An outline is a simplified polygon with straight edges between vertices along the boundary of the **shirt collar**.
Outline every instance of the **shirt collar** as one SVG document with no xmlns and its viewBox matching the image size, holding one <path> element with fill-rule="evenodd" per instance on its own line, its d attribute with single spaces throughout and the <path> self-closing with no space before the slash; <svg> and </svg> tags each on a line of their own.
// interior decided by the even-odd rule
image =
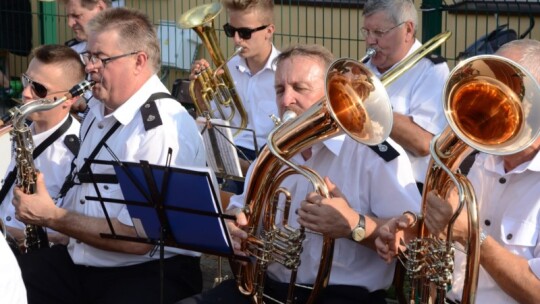
<svg viewBox="0 0 540 304">
<path fill-rule="evenodd" d="M 69 112 L 58 124 L 48 130 L 45 131 L 38 134 L 35 134 L 34 124 L 32 123 L 31 127 L 30 127 L 34 144 L 36 146 L 40 144 L 54 132 L 68 119 L 69 115 Z"/>
<path fill-rule="evenodd" d="M 158 92 L 168 92 L 167 89 L 156 75 L 154 75 L 148 79 L 138 91 L 134 94 L 112 113 L 106 116 L 112 116 L 123 125 L 129 124 L 138 112 L 140 107 L 144 104 L 153 93 Z M 97 117 L 103 117 L 104 109 L 104 105 L 101 101 L 97 107 L 92 104 L 91 111 L 95 111 L 94 114 Z"/>
<path fill-rule="evenodd" d="M 342 146 L 346 136 L 347 135 L 343 134 L 326 140 L 321 144 L 312 146 L 312 150 L 313 154 L 315 154 L 319 151 L 325 147 L 336 156 L 339 156 Z"/>
<path fill-rule="evenodd" d="M 274 60 L 279 54 L 279 52 L 272 43 L 272 48 L 271 53 L 265 65 L 262 70 L 258 72 L 261 73 L 266 70 L 270 70 L 274 72 L 275 72 L 276 68 L 276 66 L 274 62 Z M 236 65 L 235 66 L 237 70 L 241 73 L 246 73 L 251 76 L 252 76 L 248 66 L 247 67 L 247 63 L 246 59 L 241 57 L 237 55 L 238 59 L 238 61 Z"/>
<path fill-rule="evenodd" d="M 528 170 L 538 172 L 540 172 L 540 153 L 537 153 L 532 160 L 523 163 L 519 165 L 515 168 L 509 172 L 505 172 L 504 165 L 503 156 L 498 156 L 490 155 L 491 161 L 484 164 L 484 168 L 489 171 L 491 171 L 501 175 L 504 175 L 513 173 L 518 174 Z"/>
</svg>

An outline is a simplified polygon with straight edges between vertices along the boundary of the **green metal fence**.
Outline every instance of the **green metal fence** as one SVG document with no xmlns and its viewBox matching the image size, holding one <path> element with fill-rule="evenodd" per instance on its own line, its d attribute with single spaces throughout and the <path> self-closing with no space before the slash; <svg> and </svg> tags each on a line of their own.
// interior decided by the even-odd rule
<svg viewBox="0 0 540 304">
<path fill-rule="evenodd" d="M 477 0 L 455 0 L 451 1 L 435 0 L 416 0 L 416 4 L 420 13 L 420 24 L 417 37 L 424 41 L 442 31 L 450 30 L 454 35 L 441 48 L 440 53 L 449 59 L 450 66 L 454 65 L 459 56 L 472 44 L 501 26 L 507 24 L 509 28 L 515 31 L 517 37 L 528 37 L 540 40 L 540 29 L 533 25 L 540 15 L 540 0 L 493 0 L 489 1 Z M 329 49 L 338 57 L 360 58 L 364 55 L 365 45 L 359 30 L 362 25 L 362 9 L 364 0 L 276 0 L 275 18 L 276 30 L 273 43 L 279 48 L 296 43 L 314 43 L 323 45 Z M 6 72 L 15 79 L 25 70 L 28 60 L 26 56 L 32 47 L 46 43 L 63 43 L 73 37 L 71 31 L 67 26 L 64 6 L 57 2 L 30 0 L 1 0 L 0 5 L 0 69 Z M 219 0 L 115 0 L 121 5 L 145 11 L 153 21 L 160 36 L 162 46 L 163 60 L 162 79 L 170 89 L 175 79 L 185 77 L 192 60 L 199 57 L 207 57 L 204 48 L 197 43 L 197 36 L 190 31 L 177 28 L 176 22 L 182 13 L 193 7 Z M 216 19 L 215 23 L 223 53 L 228 56 L 233 50 L 232 40 L 226 38 L 221 29 L 226 20 L 226 13 L 222 12 Z"/>
</svg>

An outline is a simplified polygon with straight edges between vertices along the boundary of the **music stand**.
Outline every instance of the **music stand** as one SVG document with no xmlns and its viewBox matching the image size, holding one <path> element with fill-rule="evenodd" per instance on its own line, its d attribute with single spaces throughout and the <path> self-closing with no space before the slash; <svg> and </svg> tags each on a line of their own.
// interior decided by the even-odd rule
<svg viewBox="0 0 540 304">
<path fill-rule="evenodd" d="M 214 186 L 210 169 L 206 168 L 177 168 L 149 164 L 146 160 L 139 163 L 111 161 L 94 160 L 90 163 L 113 166 L 124 197 L 123 200 L 112 198 L 103 197 L 99 191 L 92 171 L 88 172 L 94 183 L 98 197 L 86 196 L 87 200 L 100 202 L 111 231 L 110 235 L 102 232 L 101 237 L 159 245 L 163 256 L 164 246 L 174 247 L 221 256 L 231 257 L 235 256 L 231 244 L 231 239 L 225 224 L 225 219 L 234 219 L 235 217 L 222 213 L 217 190 Z M 113 227 L 105 205 L 106 202 L 125 204 L 129 212 L 138 235 L 137 237 L 117 234 Z"/>
<path fill-rule="evenodd" d="M 208 164 L 214 171 L 217 177 L 224 179 L 239 181 L 244 181 L 244 177 L 240 167 L 238 153 L 243 153 L 233 142 L 233 131 L 244 131 L 252 133 L 255 150 L 258 155 L 258 148 L 254 131 L 250 129 L 244 129 L 231 126 L 224 120 L 201 116 L 196 119 L 198 125 L 204 141 L 207 153 Z"/>
</svg>

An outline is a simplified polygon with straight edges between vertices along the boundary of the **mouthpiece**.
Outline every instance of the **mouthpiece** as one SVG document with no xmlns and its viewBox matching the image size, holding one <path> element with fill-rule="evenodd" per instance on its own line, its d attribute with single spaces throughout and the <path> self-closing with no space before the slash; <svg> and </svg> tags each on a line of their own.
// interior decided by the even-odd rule
<svg viewBox="0 0 540 304">
<path fill-rule="evenodd" d="M 79 96 L 83 94 L 88 90 L 89 90 L 95 85 L 95 81 L 91 80 L 90 81 L 84 80 L 78 84 L 73 87 L 73 88 L 69 90 L 69 93 L 64 96 L 68 99 Z"/>
<path fill-rule="evenodd" d="M 376 49 L 371 47 L 367 49 L 366 54 L 360 61 L 362 64 L 366 64 L 370 59 L 372 57 L 376 54 Z"/>
</svg>

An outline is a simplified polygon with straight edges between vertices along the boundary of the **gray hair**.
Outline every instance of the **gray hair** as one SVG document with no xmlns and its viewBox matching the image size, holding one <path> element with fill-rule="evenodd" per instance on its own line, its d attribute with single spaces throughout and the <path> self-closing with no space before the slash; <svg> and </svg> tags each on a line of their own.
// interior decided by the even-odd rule
<svg viewBox="0 0 540 304">
<path fill-rule="evenodd" d="M 416 9 L 412 0 L 368 0 L 364 6 L 363 12 L 363 16 L 366 17 L 379 12 L 386 12 L 395 25 L 408 21 L 412 22 L 416 33 L 418 21 L 418 15 Z"/>
<path fill-rule="evenodd" d="M 161 63 L 160 51 L 160 47 L 154 27 L 147 15 L 134 9 L 124 8 L 112 8 L 100 12 L 97 16 L 90 20 L 87 26 L 88 30 L 88 34 L 92 33 L 97 34 L 107 31 L 117 31 L 119 39 L 118 43 L 120 48 L 125 52 L 141 51 L 146 53 L 153 70 L 155 72 L 159 71 Z"/>
<path fill-rule="evenodd" d="M 531 39 L 521 39 L 517 40 L 514 40 L 504 44 L 498 49 L 496 53 L 499 54 L 503 52 L 511 52 L 515 57 L 515 61 L 526 69 L 536 80 L 536 81 L 540 82 L 540 65 L 538 64 L 540 61 L 540 41 L 535 40 Z"/>
<path fill-rule="evenodd" d="M 285 60 L 293 57 L 300 56 L 314 58 L 318 60 L 324 64 L 325 68 L 329 68 L 330 64 L 334 61 L 334 55 L 328 50 L 322 46 L 318 45 L 304 45 L 300 44 L 298 45 L 291 46 L 284 50 L 275 58 L 273 62 L 276 66 Z"/>
<path fill-rule="evenodd" d="M 61 2 L 65 4 L 69 3 L 71 1 L 79 1 L 82 7 L 83 7 L 89 10 L 93 9 L 100 1 L 104 3 L 106 6 L 107 7 L 111 7 L 112 5 L 112 0 L 62 0 Z"/>
</svg>

